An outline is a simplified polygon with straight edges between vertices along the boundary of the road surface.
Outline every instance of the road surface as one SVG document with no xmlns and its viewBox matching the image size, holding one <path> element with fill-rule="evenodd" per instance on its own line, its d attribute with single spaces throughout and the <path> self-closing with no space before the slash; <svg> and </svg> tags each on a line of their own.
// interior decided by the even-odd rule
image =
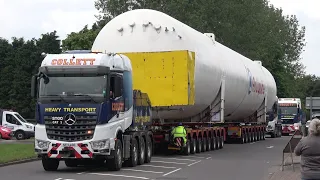
<svg viewBox="0 0 320 180">
<path fill-rule="evenodd" d="M 264 141 L 261 141 L 249 144 L 225 144 L 224 150 L 212 151 L 189 156 L 157 156 L 153 158 L 151 163 L 131 168 L 124 168 L 120 171 L 116 172 L 109 171 L 106 169 L 92 169 L 88 171 L 82 168 L 66 168 L 63 161 L 61 162 L 58 172 L 45 172 L 42 167 L 41 162 L 39 161 L 16 165 L 8 166 L 0 168 L 1 179 L 12 180 L 22 179 L 27 180 L 103 180 L 131 180 L 135 179 L 156 180 L 163 180 L 167 179 L 178 180 L 210 180 L 214 179 L 221 180 L 239 179 L 244 180 L 261 180 L 268 176 L 270 168 L 281 164 L 282 150 L 290 137 L 283 137 L 274 139 L 268 138 Z"/>
</svg>

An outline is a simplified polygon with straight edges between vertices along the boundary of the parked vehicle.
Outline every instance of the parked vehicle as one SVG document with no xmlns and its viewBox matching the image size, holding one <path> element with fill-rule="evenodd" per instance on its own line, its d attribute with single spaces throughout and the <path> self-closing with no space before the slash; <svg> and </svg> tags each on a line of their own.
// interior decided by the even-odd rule
<svg viewBox="0 0 320 180">
<path fill-rule="evenodd" d="M 10 129 L 13 133 L 17 140 L 30 139 L 28 138 L 34 137 L 34 125 L 28 122 L 17 112 L 15 112 L 11 110 L 0 109 L 0 125 L 4 126 Z"/>
<path fill-rule="evenodd" d="M 4 139 L 9 140 L 12 138 L 13 134 L 13 131 L 12 133 L 11 129 L 8 128 L 3 126 L 0 126 L 0 139 Z"/>
</svg>

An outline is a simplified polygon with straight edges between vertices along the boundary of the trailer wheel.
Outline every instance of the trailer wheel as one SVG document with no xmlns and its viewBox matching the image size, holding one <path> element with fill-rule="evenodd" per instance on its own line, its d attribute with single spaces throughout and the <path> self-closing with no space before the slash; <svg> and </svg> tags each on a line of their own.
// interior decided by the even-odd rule
<svg viewBox="0 0 320 180">
<path fill-rule="evenodd" d="M 249 140 L 248 136 L 249 138 L 248 133 L 246 133 L 244 134 L 245 138 L 245 143 L 248 143 L 249 141 Z"/>
<path fill-rule="evenodd" d="M 42 164 L 45 171 L 56 171 L 58 169 L 59 165 L 59 160 L 57 159 L 51 159 L 47 157 L 42 157 Z"/>
<path fill-rule="evenodd" d="M 122 143 L 119 139 L 115 141 L 115 149 L 113 153 L 114 153 L 114 157 L 112 159 L 108 159 L 107 161 L 108 169 L 114 171 L 119 171 L 121 169 L 122 165 Z"/>
<path fill-rule="evenodd" d="M 196 153 L 201 153 L 202 151 L 202 143 L 200 138 L 198 138 L 197 141 L 197 146 Z"/>
<path fill-rule="evenodd" d="M 149 163 L 151 162 L 152 154 L 152 142 L 150 137 L 148 135 L 146 138 L 146 151 L 145 155 L 146 155 L 145 159 L 145 163 Z"/>
<path fill-rule="evenodd" d="M 128 166 L 133 167 L 135 167 L 137 165 L 138 161 L 138 146 L 137 142 L 135 138 L 133 138 L 132 141 L 130 152 L 130 157 L 128 161 Z"/>
<path fill-rule="evenodd" d="M 186 144 L 186 145 L 183 149 L 183 154 L 187 156 L 190 154 L 190 150 L 191 150 L 190 146 L 190 142 L 188 140 Z"/>
<path fill-rule="evenodd" d="M 256 142 L 257 140 L 257 132 L 255 130 L 253 133 L 253 141 Z"/>
<path fill-rule="evenodd" d="M 242 134 L 241 140 L 241 144 L 245 144 L 245 140 L 246 142 L 245 138 L 246 140 L 245 134 Z"/>
<path fill-rule="evenodd" d="M 212 147 L 212 142 L 210 137 L 208 137 L 207 140 L 207 151 L 211 151 Z"/>
<path fill-rule="evenodd" d="M 204 138 L 203 139 L 202 148 L 202 152 L 208 151 L 207 150 L 207 141 L 206 137 Z"/>
<path fill-rule="evenodd" d="M 138 163 L 136 164 L 141 165 L 144 163 L 145 159 L 145 145 L 146 147 L 145 142 L 143 137 L 141 140 L 141 142 L 139 146 L 138 162 Z"/>
<path fill-rule="evenodd" d="M 191 154 L 195 154 L 197 150 L 196 143 L 196 139 L 192 138 L 190 140 L 190 152 Z"/>
<path fill-rule="evenodd" d="M 224 140 L 223 136 L 220 136 L 220 148 L 221 150 L 224 146 Z"/>
<path fill-rule="evenodd" d="M 217 145 L 216 147 L 217 144 L 216 143 L 216 138 L 214 137 L 212 137 L 212 141 L 211 139 L 212 143 L 211 150 L 216 150 Z"/>
<path fill-rule="evenodd" d="M 257 141 L 260 141 L 261 136 L 260 132 L 261 133 L 260 129 L 257 133 Z"/>
</svg>

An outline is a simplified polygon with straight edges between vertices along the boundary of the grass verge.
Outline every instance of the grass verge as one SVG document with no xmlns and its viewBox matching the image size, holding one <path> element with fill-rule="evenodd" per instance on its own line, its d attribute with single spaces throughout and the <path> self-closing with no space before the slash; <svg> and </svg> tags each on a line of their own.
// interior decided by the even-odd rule
<svg viewBox="0 0 320 180">
<path fill-rule="evenodd" d="M 31 158 L 35 158 L 36 156 L 34 152 L 34 145 L 32 144 L 0 144 L 0 164 L 6 163 L 14 161 L 27 159 Z"/>
</svg>

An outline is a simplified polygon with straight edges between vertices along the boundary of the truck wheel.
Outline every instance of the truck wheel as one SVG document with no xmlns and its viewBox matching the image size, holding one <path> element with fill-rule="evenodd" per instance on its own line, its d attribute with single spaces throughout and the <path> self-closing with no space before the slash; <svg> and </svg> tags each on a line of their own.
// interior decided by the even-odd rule
<svg viewBox="0 0 320 180">
<path fill-rule="evenodd" d="M 202 151 L 202 143 L 200 138 L 198 138 L 197 141 L 197 146 L 196 153 L 201 153 Z"/>
<path fill-rule="evenodd" d="M 59 160 L 57 159 L 51 159 L 47 157 L 42 157 L 42 164 L 45 171 L 56 171 L 58 169 L 59 165 Z"/>
<path fill-rule="evenodd" d="M 206 137 L 204 138 L 203 139 L 202 148 L 202 152 L 208 151 L 207 150 L 207 141 Z"/>
<path fill-rule="evenodd" d="M 187 156 L 189 155 L 191 150 L 190 146 L 190 142 L 188 141 L 187 140 L 186 147 L 183 148 L 183 154 Z"/>
<path fill-rule="evenodd" d="M 275 133 L 271 133 L 270 136 L 271 134 L 271 138 L 275 138 L 276 137 Z"/>
<path fill-rule="evenodd" d="M 107 161 L 108 169 L 114 171 L 119 171 L 121 169 L 122 165 L 122 143 L 119 139 L 115 141 L 115 148 L 114 153 L 113 151 L 114 157 L 112 159 L 108 159 Z"/>
<path fill-rule="evenodd" d="M 241 144 L 245 144 L 245 134 L 242 134 L 241 139 Z"/>
<path fill-rule="evenodd" d="M 191 154 L 195 154 L 196 152 L 196 140 L 193 138 L 191 138 L 189 142 L 190 142 L 190 152 Z"/>
<path fill-rule="evenodd" d="M 66 159 L 68 160 L 65 160 L 65 165 L 68 167 L 77 167 L 78 165 L 78 164 L 77 160 L 70 159 Z"/>
<path fill-rule="evenodd" d="M 152 142 L 150 137 L 148 135 L 146 138 L 146 150 L 145 157 L 146 155 L 145 159 L 145 163 L 149 163 L 151 162 L 152 154 Z"/>
<path fill-rule="evenodd" d="M 220 136 L 220 148 L 221 150 L 224 146 L 224 140 L 223 136 Z"/>
<path fill-rule="evenodd" d="M 25 138 L 25 133 L 22 131 L 17 131 L 15 134 L 16 139 L 19 140 L 24 140 Z"/>
<path fill-rule="evenodd" d="M 145 142 L 143 137 L 141 140 L 141 142 L 139 148 L 138 161 L 139 162 L 136 164 L 141 165 L 144 163 L 145 159 Z"/>
<path fill-rule="evenodd" d="M 265 132 L 263 130 L 262 135 L 262 140 L 265 140 Z"/>
<path fill-rule="evenodd" d="M 212 146 L 211 150 L 216 150 L 217 148 L 216 137 L 213 137 L 212 140 L 212 145 L 211 148 Z"/>
<path fill-rule="evenodd" d="M 137 165 L 138 161 L 138 147 L 137 140 L 133 138 L 132 141 L 130 152 L 130 157 L 128 161 L 128 166 L 133 167 L 135 167 Z"/>
<path fill-rule="evenodd" d="M 260 129 L 257 133 L 257 141 L 260 141 L 261 139 L 261 133 Z"/>
<path fill-rule="evenodd" d="M 211 151 L 212 143 L 210 136 L 208 139 L 207 137 L 207 151 Z"/>
</svg>

